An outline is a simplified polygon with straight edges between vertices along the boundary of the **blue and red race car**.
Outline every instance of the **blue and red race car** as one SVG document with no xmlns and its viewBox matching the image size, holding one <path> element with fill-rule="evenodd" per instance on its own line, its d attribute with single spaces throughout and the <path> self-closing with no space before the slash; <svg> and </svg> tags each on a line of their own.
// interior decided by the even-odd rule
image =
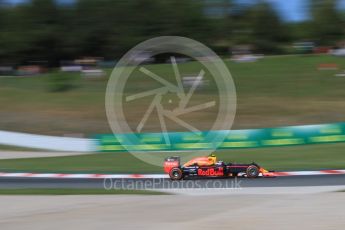
<svg viewBox="0 0 345 230">
<path fill-rule="evenodd" d="M 173 180 L 181 180 L 185 178 L 197 178 L 204 177 L 219 178 L 234 177 L 241 176 L 251 178 L 256 178 L 260 176 L 267 177 L 272 177 L 272 172 L 266 170 L 255 163 L 246 164 L 230 163 L 225 163 L 222 161 L 218 161 L 211 165 L 201 165 L 197 163 L 197 162 L 191 165 L 185 165 L 187 164 L 181 166 L 180 161 L 180 157 L 175 156 L 166 158 L 164 164 L 164 171 L 169 174 L 169 177 Z"/>
</svg>

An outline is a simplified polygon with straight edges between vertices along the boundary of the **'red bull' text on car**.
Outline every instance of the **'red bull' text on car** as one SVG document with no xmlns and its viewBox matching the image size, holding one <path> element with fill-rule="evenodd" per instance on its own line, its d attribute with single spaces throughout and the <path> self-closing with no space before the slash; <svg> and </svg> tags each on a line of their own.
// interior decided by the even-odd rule
<svg viewBox="0 0 345 230">
<path fill-rule="evenodd" d="M 212 154 L 205 157 L 201 157 L 195 158 L 189 161 L 183 165 L 180 164 L 180 157 L 169 157 L 165 159 L 164 164 L 164 171 L 169 174 L 169 177 L 173 180 L 181 180 L 185 178 L 197 178 L 204 177 L 217 178 L 234 177 L 241 176 L 251 178 L 256 178 L 260 176 L 268 177 L 272 176 L 271 172 L 266 170 L 255 163 L 246 164 L 230 163 L 225 163 L 222 161 L 217 161 L 215 156 L 216 155 Z"/>
</svg>

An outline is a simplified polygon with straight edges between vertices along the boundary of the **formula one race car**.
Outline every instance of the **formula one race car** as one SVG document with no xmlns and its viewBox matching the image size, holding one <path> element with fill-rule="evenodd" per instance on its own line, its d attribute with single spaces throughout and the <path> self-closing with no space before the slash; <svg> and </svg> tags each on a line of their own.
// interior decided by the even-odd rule
<svg viewBox="0 0 345 230">
<path fill-rule="evenodd" d="M 169 174 L 169 177 L 173 180 L 181 180 L 185 178 L 198 177 L 206 177 L 219 178 L 234 177 L 241 176 L 251 178 L 256 178 L 260 176 L 267 177 L 272 177 L 272 171 L 268 171 L 261 167 L 255 163 L 248 164 L 226 163 L 219 161 L 212 165 L 199 165 L 198 163 L 194 163 L 191 165 L 186 165 L 181 166 L 180 161 L 180 157 L 166 157 L 164 164 L 164 171 Z"/>
</svg>

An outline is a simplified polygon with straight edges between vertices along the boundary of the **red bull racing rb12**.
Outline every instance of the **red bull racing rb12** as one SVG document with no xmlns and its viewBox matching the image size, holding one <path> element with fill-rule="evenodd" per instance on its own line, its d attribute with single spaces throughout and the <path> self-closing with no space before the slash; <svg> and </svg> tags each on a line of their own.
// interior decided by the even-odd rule
<svg viewBox="0 0 345 230">
<path fill-rule="evenodd" d="M 272 171 L 268 171 L 255 163 L 246 164 L 230 163 L 225 163 L 222 161 L 215 161 L 215 156 L 213 154 L 208 157 L 193 159 L 182 166 L 180 163 L 180 157 L 176 156 L 166 158 L 164 162 L 164 170 L 169 176 L 173 180 L 181 180 L 185 178 L 200 178 L 204 177 L 215 178 L 219 178 L 234 177 L 241 176 L 249 178 L 256 178 L 260 176 L 267 177 L 272 177 Z M 212 162 L 207 165 L 207 158 Z M 213 157 L 214 159 L 209 159 Z"/>
</svg>

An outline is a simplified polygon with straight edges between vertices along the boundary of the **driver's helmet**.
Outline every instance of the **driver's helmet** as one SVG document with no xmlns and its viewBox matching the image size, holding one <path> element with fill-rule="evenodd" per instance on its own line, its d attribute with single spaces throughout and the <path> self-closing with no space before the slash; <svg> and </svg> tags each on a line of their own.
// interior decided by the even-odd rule
<svg viewBox="0 0 345 230">
<path fill-rule="evenodd" d="M 213 163 L 216 163 L 216 155 L 212 153 L 212 155 L 211 153 L 208 157 L 209 160 L 213 161 Z"/>
</svg>

